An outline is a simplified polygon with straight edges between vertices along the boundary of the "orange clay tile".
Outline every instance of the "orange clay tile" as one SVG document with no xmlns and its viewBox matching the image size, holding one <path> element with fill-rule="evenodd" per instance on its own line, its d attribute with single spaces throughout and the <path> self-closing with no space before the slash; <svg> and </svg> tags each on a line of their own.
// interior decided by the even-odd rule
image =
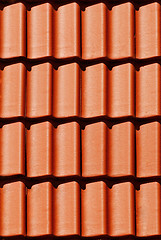
<svg viewBox="0 0 161 240">
<path fill-rule="evenodd" d="M 97 122 L 99 123 L 95 123 L 87 125 L 83 131 L 82 129 L 82 176 L 84 177 L 88 177 L 106 175 L 107 167 L 107 153 L 106 155 L 107 149 L 107 127 L 105 123 L 103 122 Z"/>
<path fill-rule="evenodd" d="M 100 116 L 102 115 L 106 115 L 107 93 L 107 68 L 105 64 L 101 63 L 99 64 L 98 64 L 87 67 L 85 71 L 82 71 L 82 101 L 81 106 L 82 104 L 82 117 L 87 118 Z"/>
<path fill-rule="evenodd" d="M 0 129 L 0 175 L 5 176 L 15 175 L 20 174 L 25 174 L 25 128 L 23 123 L 19 122 L 15 122 L 15 123 L 6 124 L 1 128 Z"/>
<path fill-rule="evenodd" d="M 84 11 L 80 12 L 82 13 L 82 58 L 87 60 L 88 59 L 93 59 L 105 57 L 107 56 L 107 8 L 105 4 L 103 3 L 98 3 L 86 7 Z"/>
<path fill-rule="evenodd" d="M 107 175 L 113 177 L 125 176 L 134 175 L 135 173 L 135 138 L 134 134 L 135 128 L 132 122 L 124 122 L 112 126 L 112 130 L 108 128 L 107 139 Z"/>
<path fill-rule="evenodd" d="M 161 234 L 161 195 L 160 184 L 156 182 L 152 182 L 152 183 L 141 184 L 140 189 L 141 190 L 136 191 L 136 236 L 141 237 L 146 237 L 150 236 L 159 235 Z"/>
<path fill-rule="evenodd" d="M 53 116 L 56 117 L 70 117 L 79 116 L 80 96 L 80 72 L 79 65 L 76 63 L 70 63 L 72 64 L 63 65 L 58 68 L 58 70 L 53 69 Z"/>
<path fill-rule="evenodd" d="M 110 117 L 117 117 L 134 116 L 134 68 L 132 64 L 128 63 L 126 64 L 120 65 L 113 67 L 111 71 L 108 71 L 107 84 L 107 115 Z"/>
<path fill-rule="evenodd" d="M 155 64 L 146 65 L 142 67 L 141 67 L 139 71 L 136 71 L 136 117 L 149 117 L 161 115 L 161 68 L 159 64 L 157 63 L 153 63 Z"/>
<path fill-rule="evenodd" d="M 136 162 L 137 170 L 136 168 L 137 173 L 137 177 L 145 177 L 160 176 L 161 172 L 161 127 L 159 122 L 152 122 L 150 123 L 144 124 L 140 126 L 140 129 L 136 131 Z"/>
<path fill-rule="evenodd" d="M 9 65 L 5 67 L 3 71 L 0 71 L 0 117 L 5 118 L 19 117 L 24 116 L 25 112 L 25 88 L 26 70 L 25 66 L 21 63 L 16 63 L 18 64 Z"/>
<path fill-rule="evenodd" d="M 153 3 L 147 4 L 140 7 L 138 11 L 136 11 L 136 58 L 142 59 L 145 58 L 157 57 L 160 56 L 161 52 L 161 31 L 160 27 L 161 17 L 161 8 L 160 3 L 154 2 Z"/>
<path fill-rule="evenodd" d="M 31 7 L 31 10 L 27 12 L 27 57 L 30 58 L 40 58 L 52 56 L 52 42 L 53 44 L 52 37 L 52 8 L 51 4 L 47 3 L 42 4 Z"/>
<path fill-rule="evenodd" d="M 25 184 L 21 182 L 12 182 L 14 183 L 9 183 L 4 185 L 2 189 L 0 191 L 0 236 L 7 237 L 17 236 L 20 235 L 24 235 L 26 234 L 25 225 Z"/>
<path fill-rule="evenodd" d="M 108 54 L 107 56 L 111 59 L 134 58 L 134 7 L 132 3 L 128 2 L 127 3 L 123 3 L 112 7 L 112 10 L 108 11 L 108 21 L 107 19 L 108 26 L 107 37 L 108 35 L 107 42 Z"/>
<path fill-rule="evenodd" d="M 86 184 L 86 188 L 85 190 L 81 190 L 81 216 L 82 236 L 85 237 L 92 237 L 102 235 L 106 235 L 107 233 L 107 198 L 106 200 L 107 192 L 107 187 L 105 183 L 103 182 L 92 182 L 94 183 L 90 183 Z"/>
<path fill-rule="evenodd" d="M 56 11 L 53 11 L 53 56 L 56 58 L 65 58 L 76 57 L 80 57 L 80 6 L 75 2 L 71 3 L 60 6 Z"/>
<path fill-rule="evenodd" d="M 24 57 L 26 56 L 26 8 L 24 4 L 22 3 L 15 3 L 17 4 L 12 4 L 4 7 L 3 11 L 1 13 L 1 19 L 0 17 L 1 22 L 0 35 L 0 57 L 3 58 Z"/>
<path fill-rule="evenodd" d="M 108 199 L 107 206 L 107 213 L 108 217 L 107 219 L 108 231 L 108 235 L 113 237 L 118 236 L 135 235 L 135 219 L 134 198 L 134 187 L 132 183 L 126 182 L 125 183 L 121 183 L 113 185 L 112 189 L 108 189 L 108 195 L 107 193 Z"/>
<path fill-rule="evenodd" d="M 26 93 L 27 97 L 26 116 L 31 118 L 34 117 L 39 117 L 50 116 L 52 113 L 52 65 L 49 63 L 44 63 L 42 64 L 36 65 L 31 68 L 31 71 L 28 71 L 27 76 L 27 91 Z"/>
<path fill-rule="evenodd" d="M 60 184 L 57 188 L 53 188 L 53 234 L 56 236 L 63 236 L 80 235 L 80 188 L 78 183 L 76 182 L 68 182 L 70 183 L 66 183 Z"/>
<path fill-rule="evenodd" d="M 53 175 L 59 177 L 76 175 L 80 175 L 80 127 L 78 123 L 76 122 L 68 122 L 70 123 L 59 124 L 57 128 L 53 128 Z"/>
<path fill-rule="evenodd" d="M 37 184 L 32 186 L 31 189 L 28 189 L 27 194 L 27 236 L 33 237 L 47 235 L 52 234 L 52 187 L 53 189 L 52 184 L 48 182 L 44 182 L 44 183 Z"/>
<path fill-rule="evenodd" d="M 27 130 L 27 135 L 26 140 L 27 146 L 26 150 L 27 164 L 27 176 L 30 177 L 34 177 L 51 175 L 52 173 L 52 125 L 51 123 L 46 121 L 47 122 L 37 123 L 31 125 L 29 130 Z"/>
</svg>

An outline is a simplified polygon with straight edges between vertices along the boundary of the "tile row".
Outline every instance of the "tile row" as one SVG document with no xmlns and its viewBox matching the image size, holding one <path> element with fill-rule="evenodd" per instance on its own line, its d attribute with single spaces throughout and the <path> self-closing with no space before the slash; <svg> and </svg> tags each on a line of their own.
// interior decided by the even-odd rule
<svg viewBox="0 0 161 240">
<path fill-rule="evenodd" d="M 49 62 L 32 66 L 31 71 L 26 71 L 26 67 L 22 63 L 18 63 L 6 66 L 4 70 L 0 70 L 0 118 L 26 117 L 33 118 L 51 116 L 58 118 L 75 117 L 79 117 L 88 118 L 104 116 L 112 118 L 119 117 L 135 117 L 139 118 L 161 116 L 161 66 L 157 63 L 150 64 L 140 67 L 140 71 L 136 71 L 134 67 L 131 63 L 122 64 L 114 67 L 110 71 L 104 63 L 97 64 L 86 67 L 86 71 L 82 71 L 77 63 L 71 63 L 60 66 L 56 71 Z"/>
<path fill-rule="evenodd" d="M 71 176 L 94 177 L 99 176 L 120 177 L 135 176 L 139 178 L 146 177 L 161 177 L 161 124 L 158 122 L 153 122 L 141 125 L 139 130 L 135 130 L 133 123 L 129 122 L 125 122 L 114 125 L 110 130 L 104 122 L 99 122 L 87 125 L 84 129 L 80 129 L 80 125 L 76 122 L 72 122 L 61 124 L 55 129 L 50 122 L 46 122 L 36 123 L 31 125 L 30 129 L 26 129 L 26 139 L 25 136 L 25 125 L 21 122 L 17 122 L 3 125 L 0 129 L 0 176 L 25 175 L 28 177 L 38 177 L 47 176 L 64 177 Z"/>
<path fill-rule="evenodd" d="M 141 185 L 139 190 L 135 190 L 130 182 L 115 184 L 110 190 L 104 182 L 100 181 L 87 184 L 85 190 L 81 189 L 77 182 L 64 183 L 54 188 L 50 182 L 40 183 L 32 186 L 30 190 L 26 188 L 23 182 L 16 182 L 5 184 L 0 190 L 0 236 L 16 236 L 20 235 L 32 237 L 49 235 L 60 236 L 81 236 L 85 237 L 104 236 L 108 235 L 113 237 L 122 236 L 135 235 L 139 237 L 146 237 L 150 236 L 161 235 L 161 188 L 160 184 L 156 182 L 146 183 Z"/>
<path fill-rule="evenodd" d="M 44 3 L 31 7 L 31 11 L 27 10 L 23 3 L 17 3 L 5 6 L 0 12 L 0 58 L 26 57 L 30 59 L 49 57 L 60 59 L 77 57 L 86 60 L 101 58 L 118 59 L 131 58 L 144 59 L 156 57 L 160 57 L 161 53 L 161 27 L 160 29 L 161 5 L 157 2 L 155 2 L 141 6 L 139 10 L 135 10 L 134 5 L 130 2 L 122 3 L 113 7 L 110 11 L 104 3 L 96 3 L 85 7 L 84 12 L 80 7 L 79 3 L 73 2 L 58 7 L 58 9 L 54 9 L 50 3 Z"/>
</svg>

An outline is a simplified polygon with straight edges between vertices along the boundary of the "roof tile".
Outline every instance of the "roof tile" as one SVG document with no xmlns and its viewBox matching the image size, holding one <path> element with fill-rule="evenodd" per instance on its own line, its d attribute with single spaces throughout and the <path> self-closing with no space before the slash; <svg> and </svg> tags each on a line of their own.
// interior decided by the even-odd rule
<svg viewBox="0 0 161 240">
<path fill-rule="evenodd" d="M 85 190 L 81 190 L 81 206 L 82 212 L 81 210 L 82 236 L 85 237 L 91 237 L 95 236 L 106 235 L 107 233 L 107 205 L 106 207 L 107 199 L 106 201 L 107 195 L 107 188 L 105 183 L 103 182 L 94 182 L 92 183 L 88 183 Z"/>
<path fill-rule="evenodd" d="M 108 127 L 107 142 L 107 175 L 113 177 L 115 177 L 135 175 L 135 129 L 133 123 L 129 122 L 124 122 L 114 125 L 110 130 Z"/>
<path fill-rule="evenodd" d="M 150 236 L 159 235 L 161 234 L 161 218 L 160 214 L 161 210 L 160 195 L 161 197 L 160 190 L 160 184 L 156 182 L 152 182 L 152 183 L 141 184 L 140 189 L 139 191 L 136 191 L 136 236 L 143 237 L 147 236 L 146 237 Z"/>
<path fill-rule="evenodd" d="M 25 92 L 26 74 L 26 70 L 25 66 L 21 63 L 16 63 L 18 64 L 9 65 L 5 67 L 3 71 L 0 71 L 0 117 L 5 118 L 20 117 L 24 117 L 25 113 Z"/>
<path fill-rule="evenodd" d="M 101 176 L 106 175 L 107 171 L 107 143 L 107 127 L 105 123 L 103 122 L 97 122 L 99 123 L 95 123 L 87 125 L 84 130 L 82 128 L 82 176 L 84 177 Z"/>
<path fill-rule="evenodd" d="M 152 122 L 150 123 L 144 124 L 140 126 L 140 130 L 136 131 L 136 155 L 137 177 L 147 177 L 160 176 L 161 172 L 160 161 L 161 163 L 161 153 L 160 155 L 161 142 L 160 137 L 161 139 L 161 127 L 159 122 Z"/>
<path fill-rule="evenodd" d="M 51 123 L 47 121 L 31 125 L 29 130 L 27 130 L 26 143 L 27 144 L 26 151 L 27 171 L 27 176 L 30 177 L 34 177 L 52 175 L 52 128 L 53 128 Z"/>
<path fill-rule="evenodd" d="M 136 58 L 142 59 L 147 58 L 156 57 L 160 56 L 161 52 L 161 31 L 160 26 L 161 8 L 160 3 L 154 2 L 152 2 L 152 3 L 141 6 L 137 12 L 136 10 Z"/>
<path fill-rule="evenodd" d="M 53 11 L 53 21 L 54 25 L 53 30 L 53 39 L 54 43 L 53 50 L 53 56 L 58 59 L 61 58 L 80 57 L 80 6 L 75 2 L 67 4 L 58 7 L 57 11 Z"/>
<path fill-rule="evenodd" d="M 107 95 L 106 97 L 107 91 L 106 92 L 107 86 L 107 68 L 105 64 L 101 63 L 99 64 L 98 64 L 87 67 L 85 71 L 82 71 L 82 91 L 81 95 L 82 97 L 82 104 L 81 102 L 82 110 L 82 117 L 95 117 L 99 116 L 106 115 Z"/>
<path fill-rule="evenodd" d="M 52 56 L 52 42 L 53 44 L 52 35 L 52 14 L 53 10 L 51 4 L 47 3 L 46 3 L 35 6 L 33 6 L 30 11 L 27 12 L 27 57 L 32 59 L 35 58 L 40 58 Z"/>
<path fill-rule="evenodd" d="M 14 236 L 23 235 L 23 237 L 26 233 L 25 226 L 25 184 L 21 182 L 13 182 L 11 183 L 5 184 L 1 190 L 0 191 L 0 227 L 0 235 L 4 237 L 10 237 Z"/>
<path fill-rule="evenodd" d="M 86 7 L 85 9 L 86 10 L 81 12 L 82 16 L 82 58 L 85 59 L 92 59 L 104 57 L 107 57 L 107 8 L 105 4 L 103 3 L 96 3 L 98 4 L 91 5 Z"/>
<path fill-rule="evenodd" d="M 56 117 L 70 117 L 79 116 L 80 108 L 80 69 L 78 64 L 76 63 L 73 63 L 61 66 L 56 70 L 53 70 L 53 116 Z"/>
<path fill-rule="evenodd" d="M 113 185 L 112 189 L 108 189 L 108 205 L 107 209 L 108 215 L 108 235 L 113 236 L 113 237 L 118 236 L 135 235 L 135 219 L 134 198 L 134 188 L 132 184 L 133 183 L 127 182 L 125 183 L 121 183 L 114 185 Z"/>
<path fill-rule="evenodd" d="M 0 175 L 3 176 L 7 176 L 21 174 L 25 174 L 25 127 L 23 123 L 21 122 L 16 122 L 14 123 L 6 124 L 1 127 L 3 128 L 0 128 Z"/>
<path fill-rule="evenodd" d="M 113 5 L 112 10 L 111 9 L 108 13 L 108 21 L 107 19 L 108 25 L 108 30 L 107 34 L 108 38 L 107 44 L 108 48 L 108 57 L 111 59 L 116 59 L 131 58 L 135 57 L 134 48 L 134 7 L 132 3 L 129 2 L 118 5 L 114 6 Z"/>
<path fill-rule="evenodd" d="M 76 182 L 68 182 L 70 183 L 65 183 L 58 186 L 58 188 L 53 188 L 53 214 L 54 212 L 53 219 L 53 234 L 56 236 L 65 236 L 80 235 L 80 188 L 78 183 Z"/>
<path fill-rule="evenodd" d="M 26 108 L 26 116 L 30 118 L 41 117 L 48 116 L 52 115 L 52 65 L 49 63 L 44 63 L 42 64 L 36 65 L 32 67 L 30 72 L 29 70 L 27 73 L 27 79 L 26 98 L 27 98 L 26 103 L 27 101 Z"/>
<path fill-rule="evenodd" d="M 3 11 L 1 12 L 0 21 L 1 19 L 0 38 L 0 44 L 1 42 L 0 49 L 0 57 L 4 58 L 25 57 L 26 55 L 26 8 L 24 4 L 22 3 L 18 3 L 10 5 L 4 7 Z"/>
<path fill-rule="evenodd" d="M 50 182 L 44 182 L 46 183 L 42 183 L 34 185 L 27 191 L 27 236 L 34 237 L 39 236 L 48 235 L 52 234 L 52 185 Z"/>
<path fill-rule="evenodd" d="M 80 127 L 78 123 L 76 122 L 68 122 L 70 123 L 60 124 L 57 128 L 53 128 L 53 175 L 59 177 L 67 176 L 80 175 Z"/>
<path fill-rule="evenodd" d="M 113 67 L 111 71 L 108 71 L 107 84 L 107 115 L 110 117 L 121 117 L 134 116 L 134 104 L 135 90 L 134 67 L 132 64 L 128 63 L 124 64 Z"/>
<path fill-rule="evenodd" d="M 141 67 L 139 71 L 136 71 L 136 116 L 141 118 L 146 117 L 150 117 L 157 116 L 161 115 L 161 90 L 160 92 L 161 86 L 160 79 L 161 75 L 161 71 L 160 64 L 156 63 L 152 63 L 154 64 L 149 64 L 145 66 Z"/>
</svg>

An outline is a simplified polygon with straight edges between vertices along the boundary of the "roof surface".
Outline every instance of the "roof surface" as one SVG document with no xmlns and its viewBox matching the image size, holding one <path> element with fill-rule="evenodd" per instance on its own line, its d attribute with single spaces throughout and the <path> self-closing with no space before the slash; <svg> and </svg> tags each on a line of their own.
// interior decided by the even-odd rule
<svg viewBox="0 0 161 240">
<path fill-rule="evenodd" d="M 7 237 L 48 237 L 48 239 L 67 237 L 71 239 L 85 239 L 92 237 L 99 239 L 117 239 L 121 237 L 125 239 L 136 239 L 140 237 L 155 239 L 160 239 L 161 231 L 161 107 L 161 3 L 152 1 L 135 2 L 117 1 L 83 1 L 70 2 L 60 1 L 50 1 L 43 3 L 39 1 L 1 1 L 0 16 L 0 237 Z"/>
</svg>

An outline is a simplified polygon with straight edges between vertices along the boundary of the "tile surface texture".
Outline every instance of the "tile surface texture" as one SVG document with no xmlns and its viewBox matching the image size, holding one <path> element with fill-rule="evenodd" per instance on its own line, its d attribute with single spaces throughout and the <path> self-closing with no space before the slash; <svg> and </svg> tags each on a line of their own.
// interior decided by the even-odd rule
<svg viewBox="0 0 161 240">
<path fill-rule="evenodd" d="M 84 240 L 120 239 L 124 240 L 151 239 L 161 239 L 161 1 L 147 0 L 121 1 L 73 0 L 69 1 L 49 0 L 45 1 L 37 0 L 0 0 L 0 239 L 26 240 L 31 239 L 53 240 L 57 239 Z"/>
</svg>

